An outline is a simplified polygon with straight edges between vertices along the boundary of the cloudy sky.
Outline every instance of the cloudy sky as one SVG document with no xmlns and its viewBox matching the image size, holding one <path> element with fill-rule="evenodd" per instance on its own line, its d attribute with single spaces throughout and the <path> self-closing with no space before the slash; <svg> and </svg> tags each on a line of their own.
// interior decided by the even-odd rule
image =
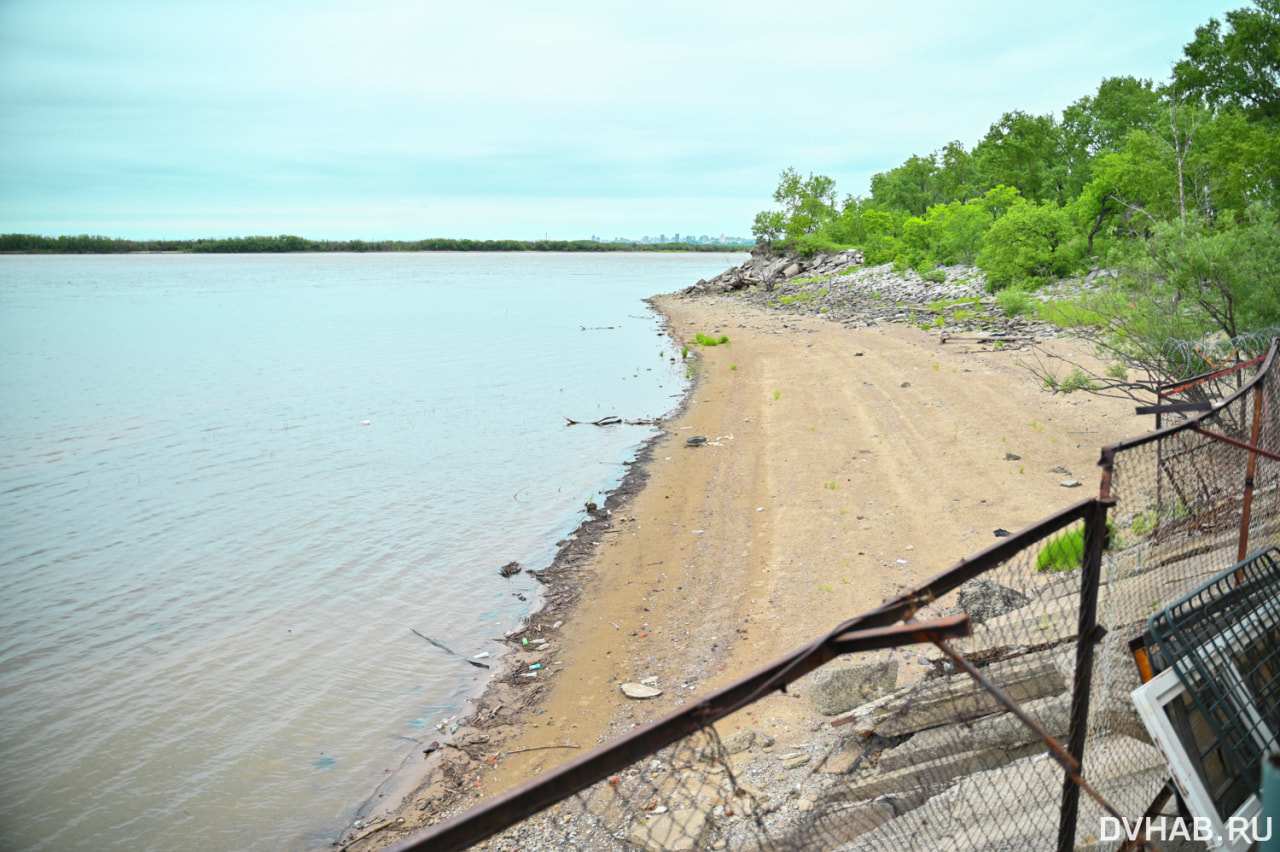
<svg viewBox="0 0 1280 852">
<path fill-rule="evenodd" d="M 748 235 L 753 214 L 765 208 L 783 167 L 830 175 L 841 193 L 865 195 L 872 175 L 957 139 L 970 148 L 1005 111 L 1058 112 L 1110 76 L 1131 75 L 1163 81 L 1197 26 L 1248 0 L 902 0 L 655 1 L 622 5 L 594 2 L 439 2 L 242 0 L 0 0 L 0 232 L 109 235 L 137 238 L 293 233 L 313 238 L 585 238 L 683 233 Z"/>
</svg>

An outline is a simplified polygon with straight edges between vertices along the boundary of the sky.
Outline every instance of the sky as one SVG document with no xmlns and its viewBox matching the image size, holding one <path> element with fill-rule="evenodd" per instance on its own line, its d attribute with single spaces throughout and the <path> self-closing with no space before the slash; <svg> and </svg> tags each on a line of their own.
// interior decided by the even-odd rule
<svg viewBox="0 0 1280 852">
<path fill-rule="evenodd" d="M 291 233 L 314 239 L 458 237 L 525 240 L 682 234 L 748 236 L 754 214 L 768 207 L 783 168 L 831 176 L 840 194 L 867 195 L 871 176 L 958 139 L 970 150 L 1005 111 L 1057 114 L 1109 77 L 1127 75 L 1163 82 L 1197 27 L 1248 0 L 922 0 L 602 2 L 351 2 L 242 0 L 0 0 L 0 233 L 95 234 L 140 239 Z"/>
</svg>

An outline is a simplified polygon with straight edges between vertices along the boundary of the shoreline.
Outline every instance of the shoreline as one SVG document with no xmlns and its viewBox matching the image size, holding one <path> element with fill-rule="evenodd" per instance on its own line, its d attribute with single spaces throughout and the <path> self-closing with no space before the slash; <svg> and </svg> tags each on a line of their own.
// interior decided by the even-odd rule
<svg viewBox="0 0 1280 852">
<path fill-rule="evenodd" d="M 424 736 L 421 746 L 439 745 L 427 751 L 419 747 L 412 748 L 395 772 L 376 787 L 356 809 L 337 846 L 356 848 L 362 837 L 369 837 L 370 813 L 375 813 L 384 800 L 402 803 L 392 809 L 398 814 L 409 797 L 428 791 L 450 749 L 491 743 L 488 732 L 500 727 L 499 736 L 512 734 L 505 726 L 518 727 L 525 722 L 522 716 L 550 686 L 550 678 L 522 679 L 530 659 L 536 659 L 538 651 L 531 652 L 518 640 L 531 638 L 552 640 L 573 614 L 585 588 L 580 574 L 611 527 L 612 515 L 625 509 L 650 479 L 654 450 L 666 434 L 666 425 L 684 414 L 699 382 L 696 374 L 688 383 L 677 404 L 657 421 L 658 431 L 641 442 L 630 459 L 621 463 L 626 470 L 616 487 L 603 494 L 602 504 L 567 535 L 549 564 L 539 569 L 522 569 L 537 580 L 537 603 L 519 627 L 505 634 L 502 647 L 489 661 L 492 667 L 484 686 L 466 697 L 456 717 L 457 729 L 450 743 L 447 732 Z M 650 297 L 643 300 L 655 314 L 675 347 L 680 347 L 669 317 Z M 405 771 L 420 753 L 426 760 L 414 772 Z M 392 840 L 386 838 L 366 848 L 376 849 Z M 454 773 L 444 770 L 446 780 Z M 504 721 L 501 716 L 515 717 Z"/>
<path fill-rule="evenodd" d="M 1087 480 L 1100 445 L 1147 426 L 1124 401 L 1046 395 L 1008 353 L 942 347 L 937 337 L 903 326 L 852 328 L 821 318 L 764 310 L 733 297 L 668 295 L 649 299 L 678 347 L 696 331 L 729 335 L 731 345 L 701 350 L 689 392 L 637 454 L 619 487 L 540 576 L 550 602 L 508 639 L 510 649 L 454 741 L 436 751 L 426 782 L 402 796 L 386 792 L 369 810 L 386 810 L 360 827 L 371 834 L 351 849 L 377 849 L 473 805 L 775 658 L 848 617 L 988 544 L 992 528 L 1025 526 L 1086 492 L 1060 488 L 1061 475 L 1045 476 L 1052 459 Z M 803 684 L 785 696 L 770 696 L 726 725 L 763 724 L 793 747 L 816 731 Z M 648 703 L 620 697 L 619 682 L 655 678 L 665 695 Z M 1025 463 L 1003 461 L 1008 437 L 999 431 L 1017 432 L 1016 449 L 1038 467 L 1029 478 Z M 704 434 L 711 443 L 688 450 L 684 437 Z M 549 677 L 524 678 L 530 664 Z M 546 644 L 525 648 L 520 639 L 546 639 Z M 915 670 L 904 661 L 904 677 L 923 676 Z M 1083 344 L 1057 340 L 1066 352 Z"/>
</svg>

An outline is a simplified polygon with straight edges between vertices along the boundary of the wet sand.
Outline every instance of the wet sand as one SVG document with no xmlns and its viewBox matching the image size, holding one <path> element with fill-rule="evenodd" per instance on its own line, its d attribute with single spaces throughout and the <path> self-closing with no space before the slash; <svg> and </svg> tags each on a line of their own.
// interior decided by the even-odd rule
<svg viewBox="0 0 1280 852">
<path fill-rule="evenodd" d="M 1018 361 L 1026 352 L 939 339 L 911 326 L 852 329 L 823 319 L 760 310 L 729 297 L 656 298 L 678 342 L 702 333 L 731 338 L 728 346 L 691 347 L 690 366 L 698 380 L 682 413 L 668 421 L 631 478 L 547 573 L 548 606 L 511 640 L 505 668 L 452 739 L 440 733 L 427 782 L 416 789 L 385 789 L 363 816 L 365 827 L 388 817 L 405 821 L 351 848 L 377 848 L 508 788 L 751 671 L 992 543 L 994 529 L 1015 530 L 1097 492 L 1099 447 L 1150 428 L 1129 403 L 1082 394 L 1048 394 Z M 809 706 L 802 687 L 768 697 L 726 726 L 766 717 L 779 732 L 799 734 L 821 721 Z M 640 703 L 623 696 L 618 685 L 653 678 L 663 695 Z M 1064 340 L 1046 344 L 1059 353 L 1083 354 L 1083 342 Z M 697 435 L 709 441 L 694 448 L 686 442 Z"/>
</svg>

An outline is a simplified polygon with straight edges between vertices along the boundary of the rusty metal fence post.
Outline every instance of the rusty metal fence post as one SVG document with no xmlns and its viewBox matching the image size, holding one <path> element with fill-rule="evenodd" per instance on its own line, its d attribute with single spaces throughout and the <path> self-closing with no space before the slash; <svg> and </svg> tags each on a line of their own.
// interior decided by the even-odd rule
<svg viewBox="0 0 1280 852">
<path fill-rule="evenodd" d="M 1085 542 L 1079 606 L 1075 674 L 1071 704 L 1067 750 L 1082 768 L 1088 725 L 1088 713 L 1093 670 L 1094 647 L 1107 632 L 1097 622 L 1098 597 L 1102 570 L 1102 557 L 1107 535 L 1107 513 L 1112 501 L 1105 499 L 1093 502 L 1085 519 Z M 1059 852 L 1070 852 L 1074 847 L 1079 805 L 1080 786 L 1065 771 L 1057 848 Z M 1110 477 L 1104 474 L 1104 493 Z"/>
<path fill-rule="evenodd" d="M 1269 376 L 1263 373 L 1253 392 L 1253 417 L 1249 442 L 1251 447 L 1248 457 L 1242 502 L 1242 513 L 1237 561 L 1243 561 L 1248 554 L 1249 536 L 1249 526 L 1251 521 L 1252 503 L 1258 458 L 1257 448 L 1259 444 L 1265 386 Z"/>
</svg>

